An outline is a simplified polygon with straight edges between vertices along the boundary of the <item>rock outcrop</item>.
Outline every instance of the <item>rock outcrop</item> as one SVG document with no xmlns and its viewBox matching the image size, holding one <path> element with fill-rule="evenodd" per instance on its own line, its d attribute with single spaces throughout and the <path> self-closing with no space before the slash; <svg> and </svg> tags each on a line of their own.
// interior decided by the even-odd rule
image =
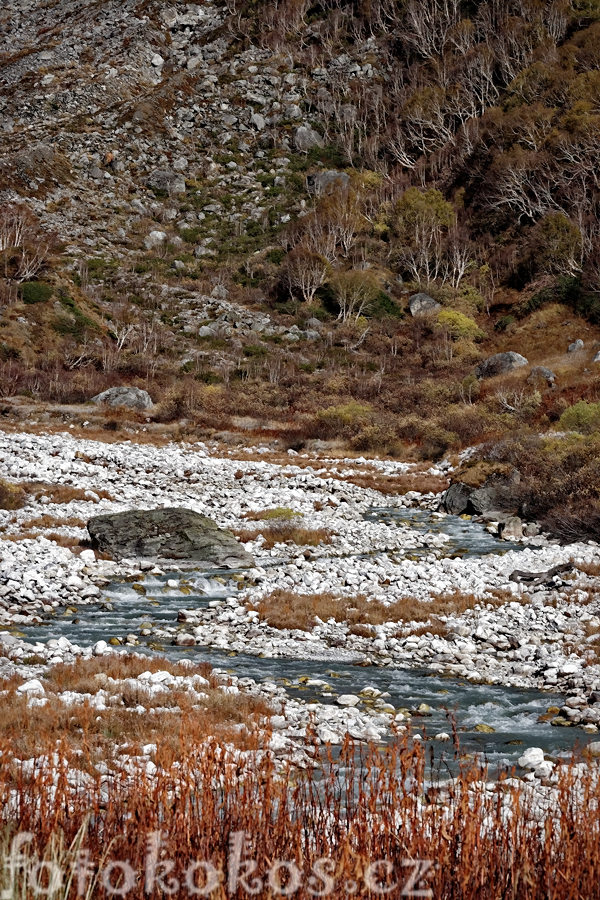
<svg viewBox="0 0 600 900">
<path fill-rule="evenodd" d="M 231 532 L 219 528 L 213 520 L 185 508 L 165 508 L 150 510 L 134 510 L 121 513 L 102 515 L 90 519 L 87 526 L 94 548 L 106 553 L 116 559 L 135 558 L 157 560 L 176 560 L 199 567 L 212 568 L 240 568 L 254 566 L 254 559 L 244 549 Z"/>
<path fill-rule="evenodd" d="M 519 353 L 512 351 L 505 352 L 496 354 L 482 361 L 476 368 L 475 373 L 478 378 L 488 378 L 508 373 L 514 370 L 522 367 L 528 365 L 528 360 Z"/>
<path fill-rule="evenodd" d="M 112 408 L 121 407 L 143 411 L 149 409 L 154 405 L 150 396 L 147 391 L 134 387 L 121 386 L 123 387 L 113 387 L 93 397 L 92 402 L 105 405 Z"/>
<path fill-rule="evenodd" d="M 429 315 L 433 315 L 438 312 L 443 307 L 429 295 L 423 292 L 420 292 L 413 295 L 409 298 L 409 309 L 411 316 L 416 317 Z"/>
</svg>

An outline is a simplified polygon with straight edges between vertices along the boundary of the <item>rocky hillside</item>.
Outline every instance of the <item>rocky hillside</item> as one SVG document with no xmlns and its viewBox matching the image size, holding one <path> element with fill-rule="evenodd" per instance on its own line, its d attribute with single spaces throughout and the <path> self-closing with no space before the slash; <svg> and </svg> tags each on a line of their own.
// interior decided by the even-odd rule
<svg viewBox="0 0 600 900">
<path fill-rule="evenodd" d="M 157 405 L 143 415 L 161 422 L 184 420 L 196 433 L 253 432 L 296 447 L 314 439 L 342 441 L 356 451 L 430 458 L 477 442 L 552 428 L 580 401 L 593 420 L 598 399 L 597 352 L 600 345 L 597 165 L 600 8 L 597 0 L 516 0 L 506 3 L 451 0 L 344 5 L 297 0 L 217 3 L 97 0 L 8 0 L 0 14 L 0 256 L 0 389 L 5 399 L 19 395 L 62 404 L 82 403 L 111 386 L 127 384 L 147 389 Z M 512 353 L 500 363 L 484 363 L 497 353 Z"/>
</svg>

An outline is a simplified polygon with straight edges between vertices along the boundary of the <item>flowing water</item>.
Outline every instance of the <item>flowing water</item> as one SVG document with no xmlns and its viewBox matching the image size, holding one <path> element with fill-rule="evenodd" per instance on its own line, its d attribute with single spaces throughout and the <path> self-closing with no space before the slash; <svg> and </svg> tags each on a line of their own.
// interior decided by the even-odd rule
<svg viewBox="0 0 600 900">
<path fill-rule="evenodd" d="M 284 684 L 289 693 L 307 701 L 335 703 L 335 694 L 358 693 L 368 685 L 390 694 L 385 699 L 396 708 L 416 709 L 422 702 L 430 705 L 431 715 L 413 718 L 413 732 L 430 738 L 440 732 L 451 732 L 450 715 L 456 720 L 462 751 L 484 755 L 492 768 L 513 764 L 528 746 L 539 746 L 553 756 L 567 755 L 595 738 L 576 728 L 556 728 L 537 720 L 551 706 L 562 706 L 563 696 L 538 691 L 474 684 L 461 679 L 441 677 L 422 670 L 355 666 L 347 662 L 269 658 L 240 654 L 236 655 L 201 647 L 183 648 L 166 645 L 159 653 L 173 659 L 187 658 L 195 662 L 204 661 L 242 677 L 275 681 Z M 148 576 L 144 579 L 145 595 L 128 583 L 114 584 L 105 589 L 103 603 L 79 607 L 76 613 L 60 613 L 41 626 L 24 629 L 28 640 L 42 642 L 65 635 L 72 642 L 84 646 L 113 637 L 123 638 L 130 633 L 139 634 L 143 625 L 174 626 L 181 608 L 192 609 L 231 595 L 238 589 L 229 572 L 186 573 L 181 588 L 168 587 L 167 581 L 182 575 Z M 443 532 L 451 536 L 444 553 L 478 556 L 520 547 L 500 542 L 475 523 L 450 516 L 442 518 L 420 510 L 386 510 L 372 510 L 368 516 L 411 525 L 420 530 Z M 327 681 L 332 690 L 306 688 L 305 677 Z M 479 724 L 491 726 L 495 733 L 481 733 L 474 729 Z M 135 649 L 148 654 L 160 651 L 143 645 Z"/>
</svg>

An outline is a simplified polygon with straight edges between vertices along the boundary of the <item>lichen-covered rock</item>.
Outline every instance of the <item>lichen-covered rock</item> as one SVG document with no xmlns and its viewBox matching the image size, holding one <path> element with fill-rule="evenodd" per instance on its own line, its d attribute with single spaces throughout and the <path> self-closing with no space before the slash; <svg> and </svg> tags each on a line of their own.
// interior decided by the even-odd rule
<svg viewBox="0 0 600 900">
<path fill-rule="evenodd" d="M 92 402 L 105 405 L 112 408 L 123 407 L 143 411 L 149 409 L 153 406 L 153 402 L 147 391 L 134 387 L 121 386 L 110 388 L 92 398 Z"/>
<path fill-rule="evenodd" d="M 435 314 L 443 307 L 429 295 L 423 292 L 420 292 L 413 295 L 409 298 L 409 310 L 412 316 L 415 317 Z"/>
<path fill-rule="evenodd" d="M 297 150 L 301 152 L 307 152 L 316 147 L 323 147 L 323 139 L 315 130 L 307 126 L 300 126 L 296 131 L 294 141 Z"/>
<path fill-rule="evenodd" d="M 94 547 L 116 559 L 131 558 L 158 560 L 176 560 L 199 567 L 214 568 L 238 568 L 254 566 L 254 559 L 244 549 L 231 532 L 219 528 L 212 519 L 185 508 L 164 508 L 149 510 L 133 510 L 121 513 L 101 515 L 90 519 L 87 526 Z"/>
<path fill-rule="evenodd" d="M 505 352 L 496 354 L 482 361 L 476 368 L 475 373 L 478 378 L 488 378 L 507 373 L 524 366 L 528 365 L 528 360 L 519 353 L 512 351 Z"/>
</svg>

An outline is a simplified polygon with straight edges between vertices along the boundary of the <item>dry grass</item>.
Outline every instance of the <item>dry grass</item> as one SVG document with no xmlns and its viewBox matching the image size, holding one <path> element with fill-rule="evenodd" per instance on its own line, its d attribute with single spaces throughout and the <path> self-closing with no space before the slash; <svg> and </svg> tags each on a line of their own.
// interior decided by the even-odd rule
<svg viewBox="0 0 600 900">
<path fill-rule="evenodd" d="M 446 634 L 446 624 L 440 621 L 439 616 L 458 615 L 479 605 L 499 606 L 516 599 L 520 602 L 526 602 L 525 598 L 516 598 L 509 592 L 495 591 L 490 598 L 483 600 L 472 594 L 465 594 L 458 591 L 448 594 L 434 595 L 428 602 L 409 597 L 387 604 L 377 600 L 369 600 L 363 595 L 345 599 L 330 593 L 304 595 L 284 590 L 277 590 L 248 606 L 259 612 L 260 618 L 274 628 L 285 629 L 313 630 L 316 616 L 323 621 L 333 620 L 347 623 L 352 634 L 368 637 L 372 635 L 372 626 L 394 623 L 423 622 L 422 630 L 398 631 L 402 635 L 428 632 Z"/>
<path fill-rule="evenodd" d="M 27 494 L 39 501 L 45 497 L 51 504 L 67 504 L 73 501 L 79 500 L 89 502 L 91 498 L 89 496 L 89 490 L 63 484 L 50 484 L 42 482 L 26 482 L 21 485 Z M 112 500 L 114 499 L 108 491 L 102 489 L 92 491 L 100 499 Z"/>
<path fill-rule="evenodd" d="M 255 540 L 261 535 L 265 538 L 262 546 L 266 549 L 272 549 L 277 543 L 290 543 L 306 547 L 314 547 L 331 544 L 333 540 L 333 534 L 329 530 L 320 528 L 314 529 L 300 527 L 286 521 L 280 524 L 250 529 L 240 529 L 233 531 L 239 540 L 244 543 Z"/>
<path fill-rule="evenodd" d="M 385 495 L 400 496 L 412 491 L 438 494 L 446 490 L 449 485 L 449 479 L 439 476 L 423 474 L 406 474 L 394 476 L 387 475 L 376 472 L 366 472 L 347 476 L 344 480 L 361 488 L 374 490 Z"/>
<path fill-rule="evenodd" d="M 131 900 L 158 900 L 165 895 L 162 880 L 146 881 L 149 835 L 161 833 L 161 857 L 175 862 L 168 878 L 177 877 L 182 886 L 189 865 L 205 859 L 226 878 L 210 895 L 216 900 L 240 900 L 248 896 L 244 880 L 227 889 L 228 866 L 235 865 L 234 835 L 241 832 L 249 843 L 243 859 L 253 860 L 265 886 L 256 895 L 269 899 L 284 894 L 285 877 L 268 884 L 267 877 L 277 859 L 294 865 L 302 886 L 294 895 L 304 898 L 323 888 L 322 880 L 306 880 L 317 871 L 318 860 L 332 860 L 327 895 L 334 900 L 347 900 L 349 882 L 357 884 L 357 896 L 427 896 L 444 900 L 575 900 L 596 898 L 600 825 L 600 785 L 593 773 L 579 775 L 567 764 L 560 769 L 555 802 L 541 813 L 516 781 L 500 781 L 496 789 L 483 791 L 480 784 L 490 779 L 485 768 L 465 763 L 450 790 L 426 787 L 425 746 L 410 747 L 407 738 L 384 749 L 358 749 L 349 740 L 342 746 L 338 764 L 326 766 L 323 772 L 290 770 L 279 774 L 269 757 L 232 758 L 218 743 L 195 742 L 198 733 L 187 727 L 178 734 L 177 758 L 159 746 L 155 757 L 160 768 L 153 774 L 120 775 L 108 781 L 91 770 L 85 785 L 76 788 L 69 779 L 43 770 L 32 774 L 9 762 L 0 768 L 0 798 L 6 823 L 5 854 L 14 828 L 33 834 L 32 858 L 48 858 L 69 872 L 77 852 L 67 848 L 83 846 L 93 864 L 104 871 L 108 851 L 112 860 L 126 860 L 138 877 L 126 895 Z M 82 767 L 82 757 L 64 747 L 60 755 L 71 773 Z M 34 900 L 33 886 L 22 875 L 18 885 L 18 900 Z M 115 896 L 90 879 L 85 897 Z M 79 886 L 76 879 L 60 900 L 74 898 Z M 197 872 L 198 894 L 205 879 Z M 381 865 L 374 868 L 376 860 L 385 860 L 390 870 Z M 409 860 L 428 862 L 423 869 Z M 0 749 L 5 753 L 11 746 L 2 741 Z"/>
<path fill-rule="evenodd" d="M 200 740 L 212 734 L 240 745 L 256 725 L 274 712 L 263 699 L 247 693 L 230 694 L 222 690 L 207 664 L 188 666 L 157 658 L 118 655 L 78 661 L 73 664 L 61 664 L 50 669 L 44 680 L 48 702 L 45 706 L 28 706 L 27 698 L 15 693 L 21 678 L 6 679 L 0 686 L 4 692 L 0 697 L 0 744 L 8 741 L 15 754 L 26 757 L 38 754 L 52 741 L 58 741 L 62 747 L 82 753 L 88 762 L 112 756 L 112 746 L 117 743 L 141 744 L 159 742 L 175 754 L 185 730 Z M 142 684 L 136 685 L 126 682 L 146 671 L 168 671 L 173 675 L 200 676 L 210 683 L 200 688 L 204 696 L 200 702 L 184 688 L 166 686 L 164 690 L 150 694 Z M 111 696 L 111 706 L 100 712 L 87 702 L 66 706 L 58 698 L 65 691 L 95 695 L 104 688 Z M 140 703 L 148 710 L 141 716 L 136 708 Z M 124 684 L 112 684 L 109 679 Z"/>
<path fill-rule="evenodd" d="M 600 576 L 600 563 L 590 563 L 587 562 L 583 563 L 578 563 L 574 564 L 577 570 L 582 573 L 590 577 L 596 577 Z"/>
<path fill-rule="evenodd" d="M 69 527 L 86 528 L 86 521 L 78 517 L 61 518 L 50 514 L 44 514 L 42 515 L 22 522 L 21 526 L 23 530 L 30 530 L 34 529 L 43 530 L 60 527 Z"/>
</svg>

